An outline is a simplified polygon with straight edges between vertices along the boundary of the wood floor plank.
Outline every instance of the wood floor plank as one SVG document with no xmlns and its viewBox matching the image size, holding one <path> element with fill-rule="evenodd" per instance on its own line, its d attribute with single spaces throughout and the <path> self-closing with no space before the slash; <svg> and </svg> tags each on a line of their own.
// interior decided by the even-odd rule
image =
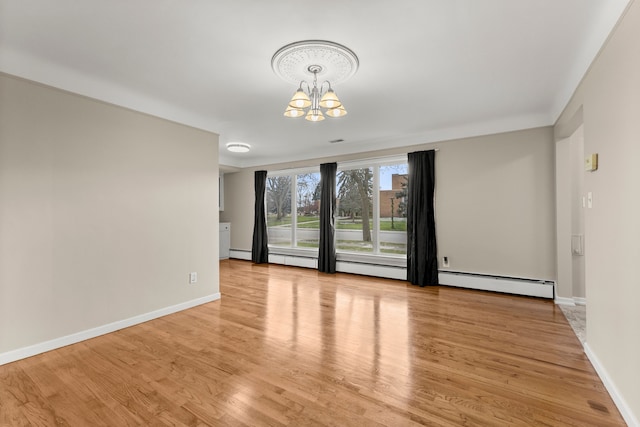
<svg viewBox="0 0 640 427">
<path fill-rule="evenodd" d="M 344 274 L 326 275 L 313 270 L 273 265 L 255 265 L 247 261 L 229 260 L 221 261 L 221 300 L 0 367 L 0 426 L 54 425 L 301 426 L 452 426 L 467 425 L 490 426 L 621 426 L 625 424 L 560 310 L 549 300 L 445 287 L 418 288 L 399 281 Z"/>
</svg>

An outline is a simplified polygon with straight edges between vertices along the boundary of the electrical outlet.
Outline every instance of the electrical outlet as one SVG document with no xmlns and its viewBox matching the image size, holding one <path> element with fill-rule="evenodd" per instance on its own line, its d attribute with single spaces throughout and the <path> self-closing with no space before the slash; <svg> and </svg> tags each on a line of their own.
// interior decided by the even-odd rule
<svg viewBox="0 0 640 427">
<path fill-rule="evenodd" d="M 191 272 L 189 275 L 189 283 L 191 284 L 193 284 L 197 283 L 197 272 Z"/>
<path fill-rule="evenodd" d="M 446 268 L 448 268 L 450 266 L 449 262 L 449 258 L 446 256 L 445 255 L 442 259 L 442 266 Z"/>
</svg>

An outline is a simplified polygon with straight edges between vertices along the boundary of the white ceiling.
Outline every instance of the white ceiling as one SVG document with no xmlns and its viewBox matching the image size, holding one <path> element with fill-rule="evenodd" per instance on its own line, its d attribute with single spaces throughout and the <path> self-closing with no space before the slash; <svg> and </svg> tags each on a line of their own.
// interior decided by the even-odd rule
<svg viewBox="0 0 640 427">
<path fill-rule="evenodd" d="M 0 71 L 183 123 L 220 134 L 220 164 L 242 167 L 372 150 L 553 124 L 629 1 L 625 0 L 335 0 L 315 1 L 283 0 L 0 0 Z M 271 56 L 283 45 L 306 39 L 330 40 L 347 46 L 359 56 L 360 68 L 354 76 L 334 89 L 350 113 L 345 117 L 314 123 L 281 115 L 296 87 L 276 76 L 271 68 Z M 223 148 L 228 141 L 243 141 L 254 147 L 249 154 L 231 154 Z M 343 143 L 331 144 L 334 139 L 345 139 Z"/>
</svg>

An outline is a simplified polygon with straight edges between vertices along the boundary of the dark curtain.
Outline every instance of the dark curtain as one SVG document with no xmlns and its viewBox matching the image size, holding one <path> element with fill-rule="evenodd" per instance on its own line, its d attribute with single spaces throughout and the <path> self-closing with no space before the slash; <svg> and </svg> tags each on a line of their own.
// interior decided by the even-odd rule
<svg viewBox="0 0 640 427">
<path fill-rule="evenodd" d="M 320 208 L 320 233 L 319 246 L 318 271 L 326 273 L 336 273 L 336 268 L 335 229 L 336 188 L 336 179 L 337 163 L 320 164 L 321 185 Z"/>
<path fill-rule="evenodd" d="M 434 166 L 435 150 L 408 153 L 408 186 L 407 209 L 407 280 L 412 284 L 421 286 L 432 285 L 438 285 L 437 249 L 435 229 L 434 206 L 435 172 Z"/>
<path fill-rule="evenodd" d="M 265 214 L 265 198 L 267 171 L 256 171 L 254 179 L 255 197 L 255 203 L 254 224 L 252 248 L 252 261 L 255 263 L 268 263 L 268 241 L 267 228 Z"/>
</svg>

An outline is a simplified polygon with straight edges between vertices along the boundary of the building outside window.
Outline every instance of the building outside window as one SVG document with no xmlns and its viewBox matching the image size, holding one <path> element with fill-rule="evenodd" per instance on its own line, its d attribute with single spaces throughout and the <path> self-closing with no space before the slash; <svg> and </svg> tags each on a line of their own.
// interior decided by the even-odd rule
<svg viewBox="0 0 640 427">
<path fill-rule="evenodd" d="M 380 205 L 379 214 L 380 218 L 379 229 L 380 253 L 391 255 L 406 255 L 406 207 L 408 175 L 408 165 L 405 163 L 399 164 L 380 166 L 380 184 L 379 197 Z"/>
</svg>

